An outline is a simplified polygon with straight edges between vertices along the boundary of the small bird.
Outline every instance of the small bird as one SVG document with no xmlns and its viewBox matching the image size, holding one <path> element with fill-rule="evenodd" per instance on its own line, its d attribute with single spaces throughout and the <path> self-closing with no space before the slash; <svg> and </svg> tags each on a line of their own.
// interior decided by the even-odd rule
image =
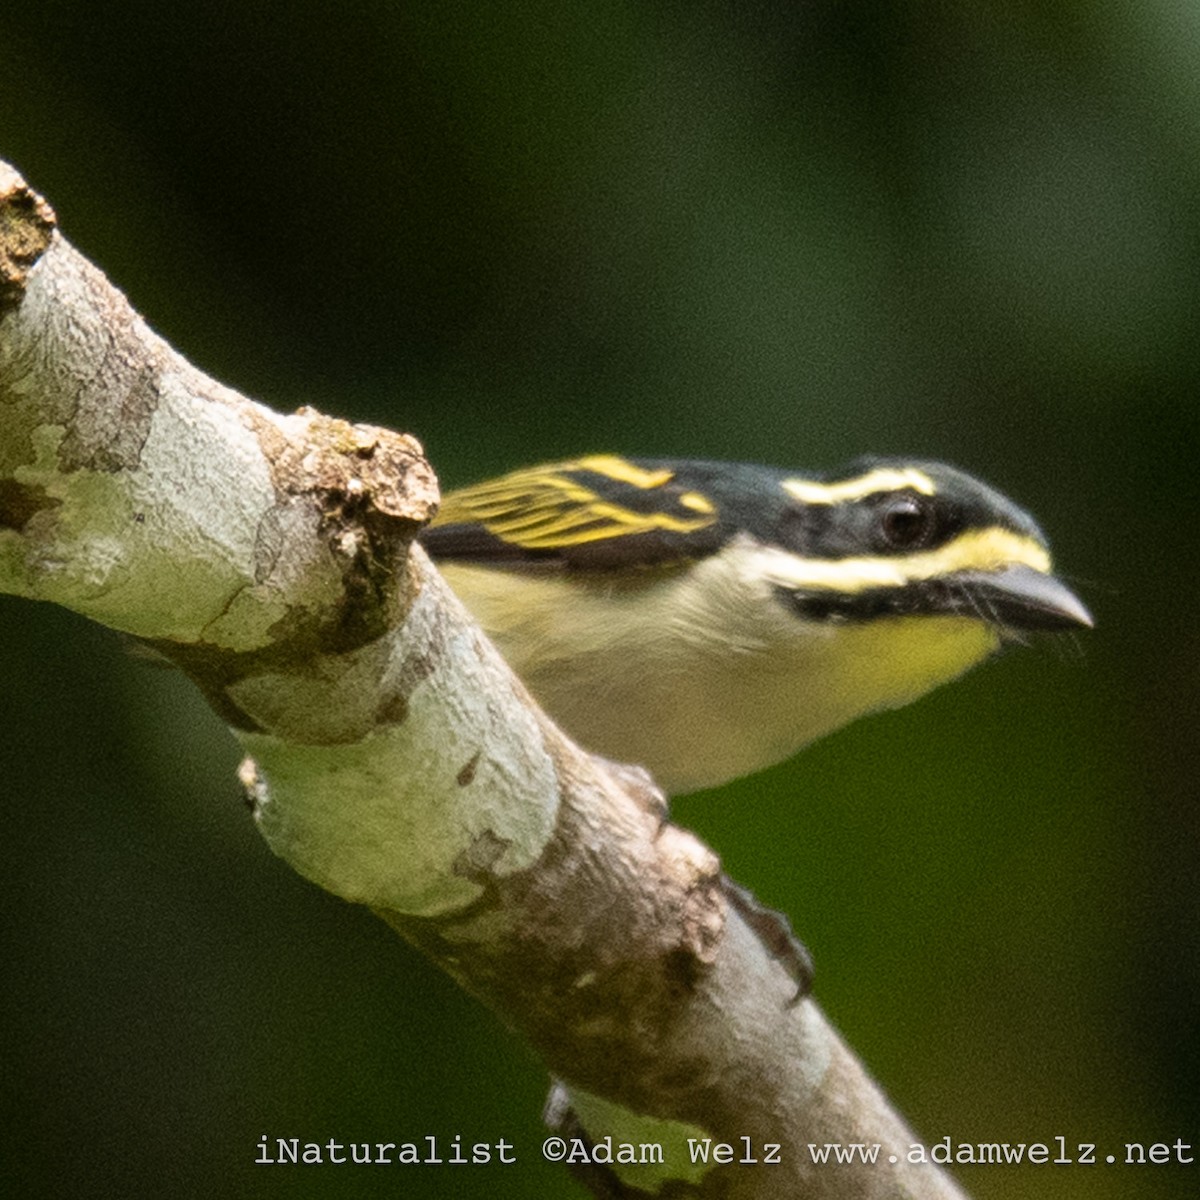
<svg viewBox="0 0 1200 1200">
<path fill-rule="evenodd" d="M 548 714 L 581 745 L 608 758 L 645 767 L 670 796 L 711 787 L 786 759 L 803 746 L 864 714 L 906 704 L 1030 632 L 1090 627 L 1093 619 L 1075 594 L 1053 574 L 1046 540 L 1029 514 L 965 472 L 934 462 L 867 457 L 831 473 L 813 474 L 748 464 L 594 455 L 528 468 L 448 494 L 420 540 L 450 584 Z"/>
</svg>

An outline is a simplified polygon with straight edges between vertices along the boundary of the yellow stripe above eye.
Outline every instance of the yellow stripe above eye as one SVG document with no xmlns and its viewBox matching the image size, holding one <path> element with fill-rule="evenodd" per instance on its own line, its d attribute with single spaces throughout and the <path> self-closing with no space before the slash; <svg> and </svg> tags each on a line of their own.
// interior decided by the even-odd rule
<svg viewBox="0 0 1200 1200">
<path fill-rule="evenodd" d="M 858 499 L 880 492 L 887 492 L 906 488 L 931 497 L 936 491 L 933 481 L 925 472 L 912 468 L 879 468 L 859 477 L 828 484 L 804 479 L 785 479 L 780 486 L 795 499 L 805 504 L 831 504 Z"/>
<path fill-rule="evenodd" d="M 838 559 L 805 559 L 778 548 L 764 546 L 762 567 L 772 582 L 798 589 L 821 589 L 854 595 L 875 588 L 900 586 L 962 571 L 996 571 L 1008 566 L 1023 565 L 1048 575 L 1052 566 L 1047 549 L 1036 539 L 999 527 L 968 531 L 937 549 L 903 556 L 853 557 Z"/>
</svg>

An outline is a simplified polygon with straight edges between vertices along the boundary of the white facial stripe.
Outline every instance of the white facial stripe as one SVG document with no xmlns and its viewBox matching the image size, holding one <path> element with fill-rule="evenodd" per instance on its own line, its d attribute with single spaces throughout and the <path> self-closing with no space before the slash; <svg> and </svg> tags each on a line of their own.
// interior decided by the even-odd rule
<svg viewBox="0 0 1200 1200">
<path fill-rule="evenodd" d="M 803 559 L 776 547 L 762 547 L 760 564 L 764 574 L 774 583 L 799 590 L 822 589 L 847 594 L 857 594 L 874 588 L 899 586 L 964 570 L 993 571 L 1015 565 L 1025 565 L 1048 575 L 1051 566 L 1049 554 L 1036 540 L 1009 530 L 995 527 L 966 533 L 935 550 L 903 556 L 855 557 L 836 559 Z"/>
<path fill-rule="evenodd" d="M 933 481 L 924 472 L 911 468 L 879 468 L 857 478 L 829 484 L 800 479 L 789 479 L 782 482 L 783 489 L 796 500 L 808 504 L 835 504 L 843 501 L 859 499 L 872 494 L 907 488 L 925 495 L 934 495 L 936 490 Z"/>
</svg>

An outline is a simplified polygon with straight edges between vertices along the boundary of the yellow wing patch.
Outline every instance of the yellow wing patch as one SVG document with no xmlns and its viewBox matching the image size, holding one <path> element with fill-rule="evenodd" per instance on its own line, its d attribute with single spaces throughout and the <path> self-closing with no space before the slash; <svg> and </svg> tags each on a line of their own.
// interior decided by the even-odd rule
<svg viewBox="0 0 1200 1200">
<path fill-rule="evenodd" d="M 664 531 L 685 534 L 710 526 L 718 519 L 713 505 L 693 491 L 679 495 L 673 490 L 658 491 L 675 478 L 668 468 L 646 469 L 617 456 L 597 455 L 522 470 L 446 495 L 434 525 L 478 523 L 494 536 L 526 550 L 550 550 L 650 531 Z M 641 498 L 642 504 L 621 504 L 621 492 L 627 492 L 631 502 Z M 640 493 L 655 493 L 648 504 Z M 587 479 L 588 474 L 599 478 L 593 486 Z"/>
<path fill-rule="evenodd" d="M 559 466 L 592 471 L 620 483 L 625 483 L 644 489 L 658 487 L 674 479 L 674 471 L 664 468 L 651 471 L 637 466 L 627 460 L 614 455 L 593 455 Z"/>
</svg>

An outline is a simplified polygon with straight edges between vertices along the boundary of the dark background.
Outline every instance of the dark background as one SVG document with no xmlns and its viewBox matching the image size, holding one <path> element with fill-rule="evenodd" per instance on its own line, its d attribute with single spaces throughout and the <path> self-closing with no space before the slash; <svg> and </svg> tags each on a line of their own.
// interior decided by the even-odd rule
<svg viewBox="0 0 1200 1200">
<path fill-rule="evenodd" d="M 107 271 L 154 327 L 211 374 L 283 410 L 304 405 L 417 433 L 449 486 L 554 455 L 603 450 L 832 466 L 865 451 L 944 458 L 972 470 L 1029 506 L 1051 535 L 1061 568 L 1096 613 L 1095 632 L 1012 653 L 905 711 L 864 721 L 781 767 L 675 807 L 763 899 L 787 910 L 817 957 L 819 1001 L 928 1141 L 1089 1141 L 1119 1156 L 1130 1141 L 1200 1143 L 1200 900 L 1197 887 L 1196 415 L 1200 276 L 1200 8 L 1185 1 L 1004 6 L 819 3 L 292 3 L 38 3 L 0 7 L 0 151 L 56 206 L 64 233 Z M 234 783 L 235 744 L 181 678 L 129 660 L 115 636 L 61 611 L 8 599 L 0 603 L 0 937 L 0 1171 L 13 1195 L 576 1196 L 562 1169 L 539 1162 L 544 1072 L 525 1047 L 370 916 L 322 893 L 275 860 L 253 830 Z M 509 1140 L 521 1159 L 509 1168 L 253 1168 L 261 1134 L 316 1141 Z M 977 1198 L 1193 1196 L 1200 1166 L 964 1168 L 959 1175 Z"/>
</svg>

